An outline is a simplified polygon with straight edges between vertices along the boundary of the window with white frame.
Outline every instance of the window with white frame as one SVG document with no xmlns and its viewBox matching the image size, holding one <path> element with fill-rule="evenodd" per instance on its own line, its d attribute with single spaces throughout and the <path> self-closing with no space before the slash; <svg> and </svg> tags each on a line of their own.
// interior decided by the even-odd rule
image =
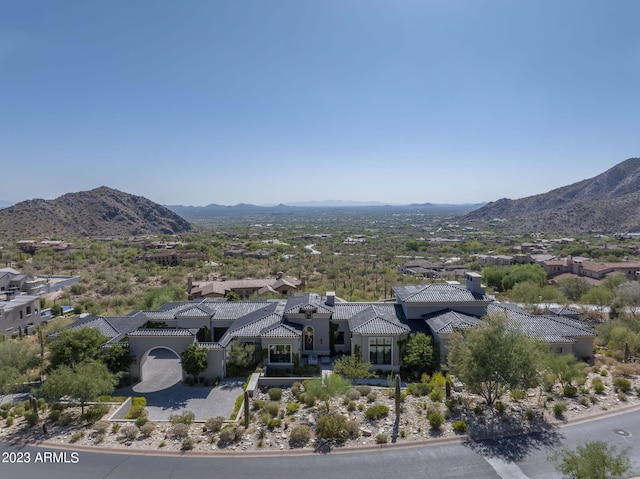
<svg viewBox="0 0 640 479">
<path fill-rule="evenodd" d="M 369 362 L 378 365 L 388 365 L 392 364 L 392 337 L 371 337 L 369 340 Z"/>
<path fill-rule="evenodd" d="M 269 347 L 269 363 L 292 363 L 291 345 L 287 344 L 270 344 Z"/>
</svg>

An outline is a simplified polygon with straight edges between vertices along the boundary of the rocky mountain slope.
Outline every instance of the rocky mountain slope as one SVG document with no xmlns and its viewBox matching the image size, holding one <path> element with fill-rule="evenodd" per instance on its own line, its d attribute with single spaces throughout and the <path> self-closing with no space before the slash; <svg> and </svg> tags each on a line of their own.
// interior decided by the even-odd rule
<svg viewBox="0 0 640 479">
<path fill-rule="evenodd" d="M 463 218 L 467 221 L 486 221 L 501 220 L 506 230 L 524 232 L 547 232 L 564 234 L 581 233 L 607 233 L 640 231 L 640 158 L 630 158 L 595 177 L 553 190 L 546 193 L 515 200 L 503 199 L 490 203 L 479 209 L 471 212 Z"/>
<path fill-rule="evenodd" d="M 106 187 L 100 187 L 93 190 L 66 194 L 53 200 L 35 199 L 21 202 L 0 210 L 0 237 L 13 240 L 37 236 L 57 238 L 70 237 L 124 237 L 149 234 L 175 234 L 190 231 L 192 226 L 181 217 L 167 208 L 140 196 L 136 196 Z"/>
</svg>

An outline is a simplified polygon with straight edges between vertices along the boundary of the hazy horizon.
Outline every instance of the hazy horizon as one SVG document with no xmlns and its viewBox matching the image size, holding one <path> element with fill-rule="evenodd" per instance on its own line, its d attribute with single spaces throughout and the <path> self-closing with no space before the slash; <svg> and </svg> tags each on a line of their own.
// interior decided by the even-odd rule
<svg viewBox="0 0 640 479">
<path fill-rule="evenodd" d="M 33 198 L 50 199 L 104 185 L 167 205 L 270 204 L 336 200 L 407 204 L 415 203 L 462 204 L 490 202 L 504 197 L 514 199 L 542 193 L 597 175 L 640 152 L 636 113 L 640 102 L 640 35 L 636 26 L 640 4 L 634 0 L 610 3 L 585 0 L 505 2 L 501 0 L 444 2 L 437 0 L 388 2 L 373 0 L 306 2 L 294 0 L 227 2 L 214 0 L 135 2 L 92 2 L 35 0 L 5 4 L 0 22 L 0 140 L 5 177 L 0 190 L 0 199 L 14 203 Z"/>
</svg>

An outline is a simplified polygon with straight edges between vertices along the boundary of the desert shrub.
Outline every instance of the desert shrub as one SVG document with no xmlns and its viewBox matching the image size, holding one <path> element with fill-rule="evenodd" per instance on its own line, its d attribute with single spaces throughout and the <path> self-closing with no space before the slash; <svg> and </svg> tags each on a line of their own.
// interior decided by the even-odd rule
<svg viewBox="0 0 640 479">
<path fill-rule="evenodd" d="M 578 401 L 580 405 L 584 406 L 585 407 L 589 406 L 591 403 L 588 397 L 584 396 L 581 396 Z"/>
<path fill-rule="evenodd" d="M 348 390 L 346 394 L 346 398 L 349 400 L 358 400 L 361 396 L 361 392 L 357 389 L 353 388 Z"/>
<path fill-rule="evenodd" d="M 104 443 L 106 439 L 106 434 L 102 433 L 100 433 L 95 436 L 95 442 L 98 444 Z"/>
<path fill-rule="evenodd" d="M 6 402 L 7 403 L 2 403 L 0 406 L 0 410 L 7 411 L 12 408 L 12 403 Z"/>
<path fill-rule="evenodd" d="M 282 426 L 282 422 L 280 418 L 270 418 L 267 422 L 266 424 L 268 429 L 274 429 Z"/>
<path fill-rule="evenodd" d="M 291 387 L 291 392 L 293 396 L 297 398 L 302 391 L 303 391 L 302 383 L 300 382 L 294 382 Z"/>
<path fill-rule="evenodd" d="M 180 439 L 189 436 L 189 425 L 184 423 L 174 423 L 169 430 L 169 435 L 175 438 Z"/>
<path fill-rule="evenodd" d="M 219 445 L 224 446 L 230 444 L 239 440 L 242 436 L 241 429 L 233 426 L 234 425 L 229 425 L 222 428 L 220 432 L 218 443 Z"/>
<path fill-rule="evenodd" d="M 577 396 L 578 392 L 578 388 L 572 384 L 568 384 L 563 387 L 563 396 L 566 397 L 573 397 Z"/>
<path fill-rule="evenodd" d="M 296 413 L 299 409 L 300 408 L 300 404 L 296 402 L 297 403 L 290 403 L 286 405 L 286 410 L 287 414 L 291 415 Z"/>
<path fill-rule="evenodd" d="M 478 404 L 476 405 L 475 405 L 473 409 L 473 413 L 477 415 L 481 415 L 484 413 L 484 409 L 482 405 Z"/>
<path fill-rule="evenodd" d="M 185 437 L 182 442 L 181 445 L 181 450 L 188 451 L 186 450 L 191 450 L 195 447 L 196 441 L 196 439 L 192 437 Z"/>
<path fill-rule="evenodd" d="M 147 422 L 139 428 L 140 432 L 143 437 L 149 437 L 152 435 L 156 428 L 155 424 L 151 422 Z"/>
<path fill-rule="evenodd" d="M 5 423 L 6 427 L 11 427 L 14 423 L 14 417 L 8 416 Z"/>
<path fill-rule="evenodd" d="M 445 394 L 443 390 L 440 388 L 434 388 L 429 395 L 429 397 L 432 401 L 437 402 L 441 402 L 443 399 Z"/>
<path fill-rule="evenodd" d="M 60 412 L 65 410 L 63 409 L 66 409 L 66 405 L 61 403 L 55 403 L 51 405 L 51 409 L 52 411 L 56 411 Z"/>
<path fill-rule="evenodd" d="M 32 427 L 38 424 L 39 420 L 39 416 L 37 411 L 33 411 L 25 413 L 25 419 L 28 425 Z"/>
<path fill-rule="evenodd" d="M 594 378 L 592 381 L 592 387 L 595 393 L 600 394 L 602 394 L 605 390 L 605 386 L 601 379 L 599 378 Z"/>
<path fill-rule="evenodd" d="M 109 422 L 105 421 L 96 421 L 98 422 L 94 423 L 93 428 L 98 434 L 106 434 L 109 429 L 110 425 Z"/>
<path fill-rule="evenodd" d="M 525 419 L 528 421 L 533 421 L 535 418 L 535 412 L 531 409 L 526 409 L 525 414 Z"/>
<path fill-rule="evenodd" d="M 25 410 L 24 406 L 18 406 L 13 409 L 14 416 L 23 416 L 25 412 Z"/>
<path fill-rule="evenodd" d="M 119 423 L 113 423 L 111 429 L 112 433 L 117 434 L 119 431 L 122 425 Z"/>
<path fill-rule="evenodd" d="M 627 395 L 623 393 L 618 393 L 618 395 L 617 396 L 620 401 L 626 402 L 628 399 Z"/>
<path fill-rule="evenodd" d="M 147 406 L 147 401 L 145 397 L 133 397 L 132 400 L 132 406 L 135 407 L 139 407 L 143 408 Z"/>
<path fill-rule="evenodd" d="M 109 407 L 105 404 L 100 403 L 92 405 L 85 411 L 84 418 L 88 423 L 92 424 L 99 420 L 106 414 L 109 412 Z"/>
<path fill-rule="evenodd" d="M 360 385 L 355 388 L 360 392 L 361 396 L 367 396 L 371 391 L 371 387 L 367 385 Z"/>
<path fill-rule="evenodd" d="M 278 388 L 270 388 L 267 393 L 271 401 L 280 401 L 282 397 L 282 389 Z"/>
<path fill-rule="evenodd" d="M 257 411 L 261 410 L 264 406 L 266 403 L 266 401 L 262 400 L 255 400 L 253 401 L 252 402 L 252 410 Z"/>
<path fill-rule="evenodd" d="M 67 426 L 73 423 L 75 420 L 74 416 L 70 413 L 65 412 L 60 414 L 56 423 L 62 426 Z"/>
<path fill-rule="evenodd" d="M 223 426 L 225 422 L 225 418 L 221 416 L 217 416 L 217 417 L 207 419 L 205 423 L 205 427 L 207 431 L 212 432 L 219 432 Z"/>
<path fill-rule="evenodd" d="M 346 424 L 346 428 L 348 436 L 352 439 L 354 439 L 360 436 L 360 425 L 358 421 L 356 420 L 349 420 Z"/>
<path fill-rule="evenodd" d="M 452 427 L 455 432 L 460 433 L 464 433 L 467 431 L 468 427 L 466 422 L 462 420 L 458 420 L 458 421 L 453 422 Z"/>
<path fill-rule="evenodd" d="M 609 376 L 608 375 L 608 371 L 606 369 L 602 368 L 600 371 L 600 375 L 603 377 Z"/>
<path fill-rule="evenodd" d="M 280 405 L 279 402 L 272 401 L 267 403 L 264 407 L 264 409 L 268 412 L 271 417 L 277 417 L 280 409 Z"/>
<path fill-rule="evenodd" d="M 428 416 L 428 420 L 430 425 L 432 429 L 437 430 L 439 430 L 442 426 L 443 425 L 445 420 L 443 415 L 439 412 L 436 411 L 431 413 Z"/>
<path fill-rule="evenodd" d="M 388 437 L 386 434 L 382 433 L 376 435 L 376 444 L 386 444 L 388 441 Z"/>
<path fill-rule="evenodd" d="M 344 416 L 337 414 L 323 414 L 318 417 L 316 424 L 316 434 L 318 438 L 333 440 L 337 442 L 344 442 L 348 436 L 347 426 L 346 424 L 347 420 Z"/>
<path fill-rule="evenodd" d="M 310 407 L 314 406 L 316 399 L 316 397 L 312 394 L 308 392 L 304 392 L 303 394 L 302 392 L 301 398 L 302 402 L 308 407 Z"/>
<path fill-rule="evenodd" d="M 562 417 L 567 408 L 566 404 L 563 402 L 559 402 L 553 405 L 553 411 L 556 417 Z"/>
<path fill-rule="evenodd" d="M 369 420 L 376 420 L 380 418 L 388 415 L 389 411 L 388 406 L 381 404 L 375 404 L 368 408 L 365 412 L 365 417 Z"/>
<path fill-rule="evenodd" d="M 69 440 L 70 443 L 75 443 L 77 442 L 84 437 L 85 434 L 84 431 L 75 431 L 71 436 Z"/>
<path fill-rule="evenodd" d="M 192 424 L 195 418 L 195 414 L 191 411 L 186 411 L 181 414 L 170 414 L 170 422 L 172 425 L 181 424 L 189 425 Z"/>
<path fill-rule="evenodd" d="M 134 422 L 137 427 L 140 428 L 145 425 L 148 421 L 148 420 L 147 416 L 141 416 L 136 419 L 135 422 Z"/>
<path fill-rule="evenodd" d="M 422 383 L 412 383 L 407 386 L 407 392 L 412 395 L 420 397 L 421 396 L 425 396 L 429 394 L 433 390 L 433 386 L 428 383 L 420 382 Z"/>
<path fill-rule="evenodd" d="M 139 428 L 133 424 L 125 424 L 120 430 L 120 434 L 127 440 L 133 440 L 137 438 L 140 432 Z"/>
<path fill-rule="evenodd" d="M 129 411 L 127 415 L 124 417 L 127 419 L 136 419 L 140 417 L 143 417 L 147 415 L 147 412 L 144 407 L 140 406 L 132 406 Z"/>
<path fill-rule="evenodd" d="M 307 444 L 311 437 L 312 431 L 310 427 L 305 425 L 297 425 L 292 428 L 290 434 L 289 438 L 289 442 L 291 447 L 301 447 Z"/>
<path fill-rule="evenodd" d="M 517 389 L 513 389 L 510 393 L 511 397 L 514 401 L 519 401 L 524 399 L 526 395 L 524 390 L 516 388 Z"/>
<path fill-rule="evenodd" d="M 501 401 L 496 401 L 494 404 L 495 409 L 498 413 L 502 414 L 506 412 L 507 407 L 505 403 Z"/>
<path fill-rule="evenodd" d="M 615 378 L 613 381 L 614 391 L 616 392 L 627 393 L 631 390 L 632 384 L 632 383 L 629 379 L 623 378 Z"/>
<path fill-rule="evenodd" d="M 354 401 L 349 401 L 347 405 L 347 411 L 351 412 L 355 411 L 357 407 L 357 403 Z"/>
</svg>

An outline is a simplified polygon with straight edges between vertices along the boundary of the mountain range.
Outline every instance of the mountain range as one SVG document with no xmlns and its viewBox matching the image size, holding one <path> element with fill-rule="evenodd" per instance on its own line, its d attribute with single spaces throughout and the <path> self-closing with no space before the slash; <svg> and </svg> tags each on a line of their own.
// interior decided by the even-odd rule
<svg viewBox="0 0 640 479">
<path fill-rule="evenodd" d="M 162 206 L 143 197 L 133 195 L 103 186 L 92 190 L 67 194 L 52 200 L 36 199 L 24 201 L 0 210 L 0 234 L 4 237 L 16 239 L 28 239 L 36 236 L 54 238 L 77 237 L 124 237 L 151 234 L 175 234 L 191 231 L 191 225 L 177 214 Z"/>
<path fill-rule="evenodd" d="M 490 203 L 465 215 L 464 221 L 501 221 L 505 229 L 516 232 L 548 232 L 564 234 L 634 232 L 640 231 L 640 158 L 631 158 L 624 161 L 595 177 L 552 190 L 546 193 L 513 200 L 504 198 Z"/>
</svg>

